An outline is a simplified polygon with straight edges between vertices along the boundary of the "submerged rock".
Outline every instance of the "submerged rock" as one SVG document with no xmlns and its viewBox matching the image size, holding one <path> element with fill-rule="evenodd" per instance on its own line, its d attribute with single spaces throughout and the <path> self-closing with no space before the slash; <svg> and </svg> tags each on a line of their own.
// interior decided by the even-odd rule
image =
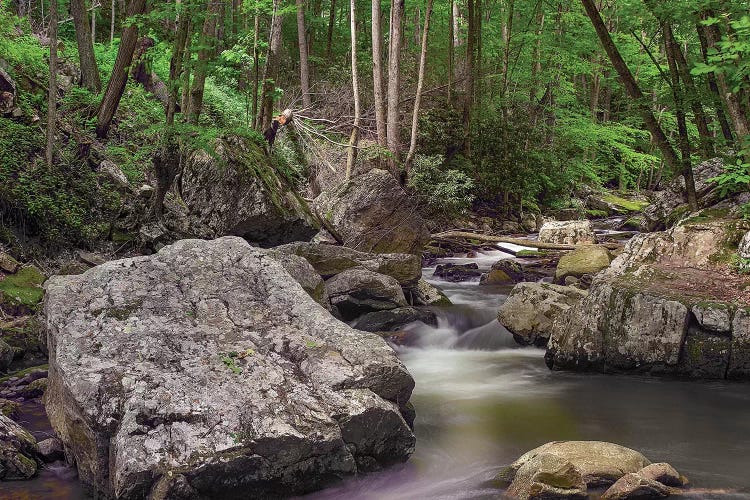
<svg viewBox="0 0 750 500">
<path fill-rule="evenodd" d="M 615 482 L 601 497 L 602 500 L 646 500 L 662 498 L 669 496 L 669 488 L 655 480 L 646 478 L 636 473 L 628 473 Z"/>
<path fill-rule="evenodd" d="M 448 297 L 438 288 L 432 285 L 423 279 L 420 279 L 415 287 L 407 289 L 415 305 L 432 306 L 441 306 L 452 305 L 452 303 Z"/>
<path fill-rule="evenodd" d="M 403 307 L 384 311 L 377 311 L 366 314 L 358 318 L 352 326 L 356 329 L 371 332 L 389 332 L 398 330 L 407 324 L 419 321 L 432 326 L 437 326 L 437 319 L 434 312 L 424 309 L 420 309 L 413 307 Z"/>
<path fill-rule="evenodd" d="M 481 273 L 476 263 L 462 264 L 456 264 L 449 263 L 437 265 L 432 275 L 446 281 L 455 282 L 471 281 L 481 277 Z"/>
<path fill-rule="evenodd" d="M 539 242 L 547 243 L 572 245 L 587 244 L 592 244 L 596 243 L 596 237 L 590 221 L 586 220 L 573 220 L 569 221 L 551 221 L 547 222 L 541 227 L 538 237 Z"/>
<path fill-rule="evenodd" d="M 314 208 L 327 229 L 336 235 L 338 240 L 345 246 L 366 252 L 385 253 L 409 253 L 419 255 L 430 238 L 430 233 L 425 222 L 416 210 L 416 206 L 389 171 L 378 169 L 373 169 L 366 173 L 352 178 L 332 190 L 321 193 L 314 201 Z"/>
<path fill-rule="evenodd" d="M 498 313 L 498 321 L 513 334 L 516 341 L 522 345 L 534 345 L 541 346 L 546 345 L 552 330 L 554 319 L 563 314 L 587 295 L 585 291 L 572 287 L 555 285 L 544 283 L 534 283 L 526 282 L 515 285 L 508 297 L 500 307 Z"/>
<path fill-rule="evenodd" d="M 30 433 L 4 415 L 0 414 L 0 480 L 14 480 L 29 479 L 37 473 L 37 463 L 35 459 L 39 452 L 36 441 Z"/>
<path fill-rule="evenodd" d="M 337 320 L 311 298 L 277 261 L 239 238 L 227 237 L 212 241 L 184 240 L 164 248 L 156 255 L 109 262 L 77 276 L 56 276 L 47 281 L 44 313 L 50 356 L 47 410 L 53 427 L 77 466 L 81 480 L 103 496 L 119 498 L 172 498 L 178 494 L 217 498 L 286 495 L 314 490 L 343 477 L 405 460 L 414 450 L 414 437 L 401 412 L 409 416 L 408 401 L 415 382 L 390 347 L 377 335 L 356 331 Z"/>
</svg>

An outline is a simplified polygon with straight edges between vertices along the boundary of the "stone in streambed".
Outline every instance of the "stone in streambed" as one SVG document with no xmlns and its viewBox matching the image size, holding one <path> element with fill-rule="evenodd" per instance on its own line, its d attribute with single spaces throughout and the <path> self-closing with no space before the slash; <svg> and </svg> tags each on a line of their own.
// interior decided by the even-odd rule
<svg viewBox="0 0 750 500">
<path fill-rule="evenodd" d="M 48 438 L 38 442 L 39 454 L 43 461 L 49 463 L 64 459 L 64 447 L 61 441 L 57 438 Z"/>
<path fill-rule="evenodd" d="M 4 415 L 0 414 L 0 480 L 16 480 L 29 479 L 37 473 L 37 463 L 35 459 L 39 452 L 36 441 L 30 433 Z"/>
<path fill-rule="evenodd" d="M 486 273 L 482 274 L 479 285 L 499 285 L 513 283 L 517 283 L 525 280 L 526 276 L 523 267 L 519 263 L 509 259 L 502 259 L 492 265 L 492 268 Z"/>
<path fill-rule="evenodd" d="M 462 264 L 456 264 L 449 263 L 438 265 L 432 275 L 446 281 L 455 282 L 461 282 L 474 280 L 481 277 L 481 273 L 476 263 Z"/>
<path fill-rule="evenodd" d="M 673 468 L 670 464 L 661 462 L 663 463 L 654 463 L 647 466 L 637 473 L 647 479 L 653 480 L 667 486 L 678 487 L 682 487 L 688 485 L 688 480 Z"/>
<path fill-rule="evenodd" d="M 392 349 L 377 335 L 353 330 L 316 303 L 276 260 L 240 238 L 227 237 L 212 241 L 183 240 L 162 249 L 158 254 L 109 262 L 77 276 L 52 277 L 47 283 L 44 316 L 50 360 L 46 408 L 53 427 L 77 467 L 82 481 L 103 496 L 125 499 L 174 498 L 178 491 L 204 498 L 268 497 L 310 492 L 345 477 L 404 460 L 414 451 L 414 435 L 402 415 L 410 416 L 407 403 L 415 383 Z"/>
<path fill-rule="evenodd" d="M 452 305 L 452 303 L 448 297 L 438 288 L 432 285 L 423 279 L 420 279 L 416 286 L 407 290 L 410 295 L 414 305 L 431 306 L 441 306 Z"/>
<path fill-rule="evenodd" d="M 612 260 L 611 254 L 605 247 L 597 245 L 586 245 L 563 255 L 558 263 L 555 273 L 555 283 L 564 283 L 567 277 L 572 276 L 579 279 L 586 275 L 591 275 L 595 274 L 609 266 Z"/>
<path fill-rule="evenodd" d="M 670 492 L 668 487 L 657 481 L 644 477 L 637 473 L 628 473 L 623 476 L 614 483 L 601 497 L 602 500 L 648 500 L 668 497 Z"/>
<path fill-rule="evenodd" d="M 574 220 L 570 221 L 553 221 L 547 222 L 541 227 L 538 237 L 539 242 L 544 243 L 575 245 L 596 243 L 596 237 L 590 221 L 586 220 Z"/>
<path fill-rule="evenodd" d="M 326 288 L 332 306 L 336 308 L 341 318 L 349 321 L 363 314 L 375 311 L 393 309 L 408 306 L 402 289 L 397 280 L 391 277 L 370 271 L 363 267 L 358 267 L 347 270 L 326 281 Z"/>
<path fill-rule="evenodd" d="M 507 491 L 508 495 L 521 500 L 550 498 L 575 500 L 583 500 L 587 498 L 587 487 L 580 472 L 569 460 L 552 454 L 542 453 L 535 456 L 519 467 Z"/>
<path fill-rule="evenodd" d="M 407 324 L 419 321 L 432 326 L 437 326 L 437 318 L 434 312 L 424 309 L 420 309 L 413 307 L 403 307 L 384 311 L 377 311 L 365 314 L 357 319 L 352 326 L 356 329 L 371 332 L 389 332 L 399 330 Z"/>
</svg>

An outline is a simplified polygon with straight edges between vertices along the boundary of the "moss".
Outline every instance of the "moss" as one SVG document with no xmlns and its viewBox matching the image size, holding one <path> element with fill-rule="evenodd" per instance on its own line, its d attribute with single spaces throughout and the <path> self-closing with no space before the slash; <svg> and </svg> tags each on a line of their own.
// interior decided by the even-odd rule
<svg viewBox="0 0 750 500">
<path fill-rule="evenodd" d="M 0 304 L 4 303 L 13 306 L 24 306 L 34 310 L 43 297 L 43 290 L 41 286 L 45 279 L 41 272 L 35 266 L 29 266 L 22 269 L 15 274 L 7 276 L 0 282 Z"/>
<path fill-rule="evenodd" d="M 37 371 L 44 370 L 44 371 L 48 370 L 48 364 L 43 364 L 45 365 L 40 365 L 23 369 L 9 374 L 3 377 L 0 377 L 0 383 L 4 382 L 11 378 L 16 377 L 20 378 L 30 373 Z"/>
<path fill-rule="evenodd" d="M 593 209 L 588 209 L 586 212 L 589 217 L 596 218 L 603 218 L 607 216 L 608 214 L 606 211 Z"/>
<path fill-rule="evenodd" d="M 629 211 L 634 212 L 641 211 L 650 204 L 647 201 L 635 200 L 630 200 L 617 196 L 613 194 L 609 193 L 602 196 L 602 200 L 606 202 Z"/>
<path fill-rule="evenodd" d="M 521 250 L 516 253 L 516 257 L 543 257 L 545 256 L 549 253 L 545 251 L 535 250 Z"/>
</svg>

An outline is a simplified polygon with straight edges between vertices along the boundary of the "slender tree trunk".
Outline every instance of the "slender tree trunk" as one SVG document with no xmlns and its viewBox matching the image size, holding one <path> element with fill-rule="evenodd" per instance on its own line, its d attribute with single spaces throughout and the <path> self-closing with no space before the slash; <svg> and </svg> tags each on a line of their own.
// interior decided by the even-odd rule
<svg viewBox="0 0 750 500">
<path fill-rule="evenodd" d="M 192 57 L 192 43 L 194 27 L 193 21 L 190 20 L 188 28 L 188 34 L 185 47 L 184 56 L 184 61 L 182 67 L 183 72 L 181 79 L 182 83 L 181 84 L 181 113 L 184 119 L 190 114 L 190 87 L 192 68 L 193 64 Z"/>
<path fill-rule="evenodd" d="M 351 59 L 352 81 L 354 100 L 354 122 L 350 138 L 347 155 L 346 174 L 346 179 L 350 178 L 355 164 L 360 132 L 360 122 L 361 118 L 359 86 L 357 63 L 357 44 L 356 21 L 356 0 L 350 0 L 350 19 L 351 41 Z"/>
<path fill-rule="evenodd" d="M 675 54 L 679 49 L 674 38 L 671 26 L 668 22 L 663 22 L 663 31 L 665 50 L 669 67 L 675 106 L 675 111 L 677 122 L 682 165 L 681 171 L 685 181 L 687 197 L 690 208 L 693 212 L 698 210 L 698 205 L 695 185 L 691 162 L 691 149 L 688 135 L 684 105 L 684 96 L 680 80 L 679 72 Z"/>
<path fill-rule="evenodd" d="M 682 171 L 682 166 L 669 140 L 654 116 L 646 99 L 613 41 L 597 9 L 592 0 L 582 0 L 583 5 L 604 48 L 613 66 L 617 72 L 628 94 L 635 103 L 647 129 L 651 134 L 653 141 L 660 150 L 667 164 L 675 171 Z"/>
<path fill-rule="evenodd" d="M 113 71 L 101 102 L 97 116 L 96 135 L 100 138 L 106 138 L 111 122 L 118 107 L 127 81 L 130 66 L 132 62 L 133 54 L 138 38 L 138 29 L 136 24 L 132 24 L 123 30 Z M 130 0 L 127 10 L 126 18 L 142 14 L 145 8 L 145 0 Z"/>
<path fill-rule="evenodd" d="M 273 110 L 273 96 L 277 78 L 279 59 L 279 55 L 281 44 L 281 32 L 283 21 L 283 17 L 280 13 L 280 0 L 274 0 L 274 6 L 271 25 L 269 44 L 263 75 L 262 91 L 262 95 L 259 118 L 259 127 L 264 130 L 271 125 Z"/>
<path fill-rule="evenodd" d="M 466 71 L 465 80 L 466 84 L 463 109 L 464 145 L 464 154 L 468 156 L 471 150 L 470 137 L 470 130 L 472 110 L 474 104 L 473 100 L 474 94 L 474 80 L 475 38 L 476 23 L 475 8 L 475 0 L 467 0 L 467 15 L 469 24 L 468 29 L 466 49 Z"/>
<path fill-rule="evenodd" d="M 411 136 L 410 145 L 405 164 L 405 177 L 408 177 L 415 153 L 416 149 L 419 113 L 420 110 L 425 71 L 428 38 L 431 16 L 433 8 L 433 0 L 428 0 L 427 8 L 425 13 L 424 26 L 422 34 L 420 60 L 419 64 L 418 79 L 412 119 Z"/>
<path fill-rule="evenodd" d="M 310 91 L 310 78 L 308 58 L 308 54 L 307 39 L 305 25 L 305 17 L 304 0 L 296 0 L 297 12 L 297 25 L 300 63 L 300 77 L 303 107 L 308 108 L 312 107 Z"/>
<path fill-rule="evenodd" d="M 253 52 L 253 81 L 252 112 L 252 129 L 258 129 L 258 104 L 259 82 L 259 67 L 258 60 L 259 56 L 258 45 L 259 17 L 259 10 L 256 6 L 254 20 Z"/>
<path fill-rule="evenodd" d="M 448 29 L 447 74 L 448 72 L 448 103 L 451 108 L 454 106 L 454 61 L 455 57 L 454 52 L 454 10 L 455 0 L 450 0 L 449 12 Z"/>
<path fill-rule="evenodd" d="M 695 83 L 690 72 L 685 55 L 674 39 L 673 48 L 680 78 L 683 82 L 686 94 L 693 112 L 695 124 L 699 133 L 701 148 L 704 158 L 710 158 L 714 156 L 713 138 L 708 125 L 708 121 L 704 112 Z"/>
<path fill-rule="evenodd" d="M 93 4 L 91 10 L 91 38 L 92 44 L 96 43 L 96 13 L 95 4 Z"/>
<path fill-rule="evenodd" d="M 709 88 L 712 94 L 714 103 L 714 109 L 722 131 L 722 134 L 727 144 L 731 145 L 734 141 L 730 125 L 727 119 L 714 72 L 710 72 L 706 75 Z M 708 64 L 708 44 L 704 25 L 697 24 L 696 27 L 701 47 L 701 51 L 704 63 Z"/>
<path fill-rule="evenodd" d="M 404 0 L 391 0 L 391 19 L 388 62 L 388 84 L 387 107 L 387 144 L 392 156 L 388 163 L 392 172 L 398 179 L 398 172 L 400 156 L 400 125 L 399 121 L 400 79 L 400 60 L 402 36 L 402 22 L 404 11 Z"/>
<path fill-rule="evenodd" d="M 116 4 L 115 0 L 111 0 L 110 22 L 110 44 L 112 44 L 114 39 L 115 25 L 116 8 Z"/>
<path fill-rule="evenodd" d="M 189 112 L 187 116 L 188 123 L 197 124 L 200 114 L 202 110 L 203 98 L 209 62 L 215 51 L 217 41 L 216 34 L 217 22 L 223 3 L 221 0 L 209 0 L 201 35 L 201 47 L 198 53 L 197 60 L 195 66 L 193 82 L 190 92 L 190 97 Z"/>
<path fill-rule="evenodd" d="M 177 107 L 177 103 L 180 93 L 180 81 L 189 31 L 190 23 L 190 14 L 189 10 L 185 8 L 179 15 L 177 30 L 172 56 L 170 63 L 169 86 L 169 98 L 166 110 L 166 122 L 168 126 L 174 125 L 174 118 Z"/>
<path fill-rule="evenodd" d="M 81 72 L 81 84 L 88 89 L 98 93 L 101 89 L 101 82 L 94 54 L 92 39 L 92 34 L 89 23 L 88 14 L 86 9 L 84 0 L 70 0 L 70 9 L 74 24 L 79 56 Z"/>
<path fill-rule="evenodd" d="M 326 46 L 326 57 L 330 62 L 332 59 L 332 49 L 334 28 L 335 22 L 336 4 L 336 0 L 330 0 L 330 5 L 328 21 L 327 37 Z"/>
<path fill-rule="evenodd" d="M 537 11 L 536 20 L 537 28 L 535 33 L 536 37 L 534 44 L 534 50 L 532 60 L 532 67 L 531 72 L 532 80 L 530 92 L 530 101 L 532 109 L 536 108 L 536 101 L 538 93 L 539 81 L 539 75 L 541 72 L 541 36 L 543 32 L 545 16 L 541 1 L 537 6 Z"/>
<path fill-rule="evenodd" d="M 373 61 L 373 76 L 374 102 L 378 145 L 387 149 L 387 138 L 386 115 L 385 102 L 383 88 L 383 46 L 381 0 L 372 0 L 371 5 L 372 23 L 371 30 Z"/>
<path fill-rule="evenodd" d="M 57 0 L 50 0 L 50 22 L 49 27 L 50 49 L 49 67 L 48 100 L 47 127 L 46 134 L 46 162 L 49 167 L 53 167 L 54 157 L 54 149 L 56 128 L 57 82 L 57 65 L 58 61 L 57 50 L 58 41 L 57 32 L 58 23 L 57 4 Z"/>
</svg>

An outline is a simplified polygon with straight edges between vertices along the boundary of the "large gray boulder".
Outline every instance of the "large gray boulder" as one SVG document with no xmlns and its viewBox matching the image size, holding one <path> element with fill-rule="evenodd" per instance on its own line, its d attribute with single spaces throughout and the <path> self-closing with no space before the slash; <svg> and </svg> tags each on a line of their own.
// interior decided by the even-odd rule
<svg viewBox="0 0 750 500">
<path fill-rule="evenodd" d="M 405 418 L 414 381 L 386 342 L 374 334 L 356 331 L 337 320 L 311 298 L 277 261 L 240 238 L 227 237 L 212 241 L 183 240 L 162 249 L 157 255 L 108 262 L 77 276 L 56 276 L 47 281 L 44 314 L 49 350 L 49 384 L 46 407 L 53 427 L 77 466 L 81 480 L 102 495 L 115 498 L 235 498 L 279 496 L 315 490 L 333 480 L 405 460 L 414 449 L 414 437 Z"/>
<path fill-rule="evenodd" d="M 574 305 L 587 296 L 587 292 L 574 287 L 532 282 L 524 282 L 514 286 L 510 294 L 498 311 L 498 321 L 513 334 L 516 341 L 522 345 L 534 345 L 541 346 L 546 345 L 552 330 L 554 320 L 559 316 L 564 314 Z"/>
<path fill-rule="evenodd" d="M 541 227 L 538 237 L 539 242 L 546 243 L 574 245 L 596 243 L 596 237 L 590 221 L 586 220 L 573 220 L 569 221 L 551 221 L 547 222 Z"/>
<path fill-rule="evenodd" d="M 294 242 L 277 247 L 273 250 L 281 253 L 298 255 L 304 258 L 311 264 L 318 274 L 327 279 L 349 269 L 361 266 L 371 271 L 393 277 L 403 286 L 414 286 L 421 277 L 421 259 L 416 255 L 400 253 L 379 254 L 362 252 L 349 248 L 325 244 L 302 242 Z"/>
<path fill-rule="evenodd" d="M 429 242 L 430 233 L 425 222 L 418 214 L 415 203 L 408 196 L 394 177 L 386 170 L 375 169 L 344 182 L 332 190 L 321 193 L 314 201 L 314 209 L 326 227 L 345 246 L 366 252 L 387 253 L 405 253 L 420 254 L 423 247 Z"/>
<path fill-rule="evenodd" d="M 303 257 L 293 254 L 284 253 L 273 249 L 268 251 L 268 254 L 282 265 L 289 275 L 291 275 L 316 302 L 326 308 L 330 308 L 330 302 L 323 278 L 319 275 L 308 261 Z"/>
<path fill-rule="evenodd" d="M 330 298 L 331 304 L 336 310 L 341 318 L 349 321 L 369 312 L 388 310 L 408 306 L 402 288 L 396 279 L 390 276 L 379 274 L 362 267 L 347 270 L 326 281 L 326 289 Z"/>
<path fill-rule="evenodd" d="M 27 431 L 4 415 L 0 413 L 0 480 L 12 480 L 29 479 L 37 473 L 37 463 L 35 459 L 39 452 L 35 438 Z"/>
<path fill-rule="evenodd" d="M 174 214 L 168 221 L 181 229 L 177 232 L 201 238 L 214 238 L 226 235 L 236 235 L 265 246 L 272 246 L 291 241 L 309 239 L 317 232 L 317 224 L 307 204 L 292 188 L 289 181 L 274 167 L 260 145 L 241 137 L 227 137 L 215 141 L 212 153 L 199 148 L 187 156 L 179 185 L 179 189 L 187 214 Z"/>
</svg>

